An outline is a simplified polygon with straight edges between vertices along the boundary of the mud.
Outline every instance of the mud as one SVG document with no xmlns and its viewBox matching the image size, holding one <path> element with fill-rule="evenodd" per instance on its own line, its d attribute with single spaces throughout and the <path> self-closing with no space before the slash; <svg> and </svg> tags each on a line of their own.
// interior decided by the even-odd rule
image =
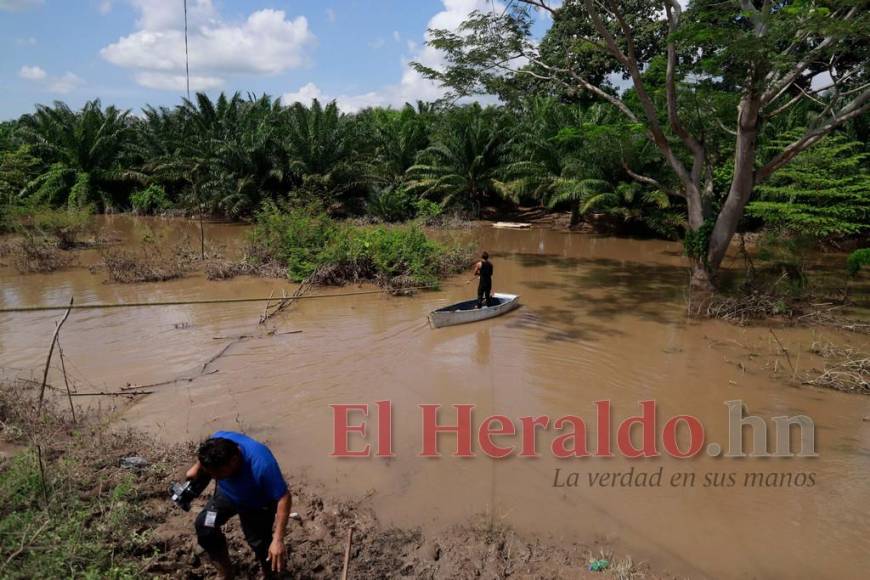
<svg viewBox="0 0 870 580">
<path fill-rule="evenodd" d="M 76 494 L 95 514 L 116 497 L 114 489 L 123 484 L 138 516 L 131 519 L 132 527 L 103 536 L 117 563 L 131 564 L 144 577 L 195 579 L 217 577 L 194 537 L 193 522 L 198 511 L 203 508 L 213 487 L 194 502 L 191 512 L 183 512 L 168 499 L 168 482 L 179 479 L 194 459 L 195 441 L 165 443 L 132 429 L 117 429 L 106 418 L 111 409 L 86 414 L 74 423 L 60 405 L 48 404 L 37 421 L 35 408 L 36 390 L 30 383 L 0 384 L 0 473 L 15 454 L 24 452 L 36 441 L 41 442 L 50 497 Z M 653 578 L 646 566 L 626 559 L 615 560 L 607 545 L 587 545 L 571 542 L 553 546 L 518 533 L 500 524 L 474 517 L 432 536 L 418 528 L 389 527 L 380 522 L 371 506 L 370 495 L 353 498 L 333 496 L 320 485 L 289 474 L 292 508 L 299 515 L 289 521 L 285 544 L 288 548 L 287 570 L 277 578 L 330 579 L 341 577 L 349 530 L 353 532 L 349 555 L 348 578 L 401 578 L 440 579 L 493 578 L 602 578 L 585 570 L 586 562 L 604 556 L 614 562 L 604 577 Z M 259 569 L 241 533 L 237 517 L 224 527 L 238 578 L 260 578 Z M 61 461 L 72 481 L 62 483 L 56 470 Z M 137 468 L 125 467 L 123 459 L 133 456 L 143 459 Z"/>
</svg>

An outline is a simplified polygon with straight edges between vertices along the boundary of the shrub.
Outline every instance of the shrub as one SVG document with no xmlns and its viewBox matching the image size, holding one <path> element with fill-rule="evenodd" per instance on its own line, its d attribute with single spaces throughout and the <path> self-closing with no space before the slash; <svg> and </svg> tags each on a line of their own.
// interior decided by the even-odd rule
<svg viewBox="0 0 870 580">
<path fill-rule="evenodd" d="M 253 255 L 261 262 L 272 260 L 287 264 L 288 275 L 297 282 L 315 274 L 313 281 L 320 284 L 341 284 L 353 281 L 369 280 L 390 287 L 394 280 L 401 279 L 403 286 L 408 286 L 410 281 L 415 285 L 435 285 L 439 276 L 455 272 L 460 261 L 463 268 L 468 265 L 467 250 L 456 248 L 448 248 L 428 238 L 418 225 L 363 227 L 337 223 L 324 213 L 305 209 L 282 210 L 270 203 L 258 215 L 258 221 L 252 236 Z M 466 254 L 464 261 L 456 258 L 462 253 Z"/>
<path fill-rule="evenodd" d="M 849 255 L 847 259 L 847 270 L 850 276 L 856 276 L 862 267 L 870 265 L 870 248 L 866 248 L 862 249 L 856 250 Z"/>
<path fill-rule="evenodd" d="M 444 210 L 440 204 L 424 198 L 419 198 L 414 203 L 414 213 L 416 218 L 422 222 L 427 224 L 438 220 L 442 215 Z"/>
<path fill-rule="evenodd" d="M 413 197 L 403 188 L 399 186 L 388 186 L 383 188 L 373 191 L 367 202 L 367 209 L 369 214 L 385 222 L 396 222 L 408 220 L 415 214 L 414 202 Z"/>
<path fill-rule="evenodd" d="M 155 183 L 146 188 L 135 192 L 131 196 L 131 204 L 134 212 L 143 215 L 150 215 L 157 214 L 171 208 L 172 204 L 163 188 Z"/>
</svg>

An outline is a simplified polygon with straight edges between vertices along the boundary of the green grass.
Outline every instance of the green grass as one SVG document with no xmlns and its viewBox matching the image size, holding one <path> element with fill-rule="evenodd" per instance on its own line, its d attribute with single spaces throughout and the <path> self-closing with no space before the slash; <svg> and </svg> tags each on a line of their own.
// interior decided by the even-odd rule
<svg viewBox="0 0 870 580">
<path fill-rule="evenodd" d="M 135 485 L 128 479 L 102 489 L 85 488 L 86 484 L 96 484 L 92 479 L 79 477 L 80 467 L 75 460 L 59 459 L 48 463 L 46 492 L 49 502 L 44 502 L 42 485 L 36 451 L 27 450 L 0 465 L 0 578 L 134 578 L 139 576 L 136 568 L 116 560 L 113 546 L 124 545 L 133 548 L 144 539 L 135 533 L 144 513 L 137 507 Z"/>
</svg>

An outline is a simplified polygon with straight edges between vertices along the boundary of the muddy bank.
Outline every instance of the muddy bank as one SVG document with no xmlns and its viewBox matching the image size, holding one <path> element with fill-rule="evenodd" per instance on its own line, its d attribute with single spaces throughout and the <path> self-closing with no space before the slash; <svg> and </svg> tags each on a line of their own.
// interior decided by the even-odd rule
<svg viewBox="0 0 870 580">
<path fill-rule="evenodd" d="M 0 560 L 3 578 L 23 578 L 56 573 L 61 569 L 75 575 L 85 572 L 99 576 L 209 578 L 214 574 L 196 543 L 191 522 L 210 491 L 196 501 L 191 513 L 184 513 L 168 500 L 167 487 L 188 468 L 196 446 L 192 441 L 165 444 L 135 430 L 110 428 L 111 409 L 81 417 L 76 424 L 51 401 L 40 416 L 36 413 L 35 390 L 31 383 L 0 384 L 0 495 L 6 499 L 0 513 L 7 524 L 14 515 L 33 512 L 33 524 L 8 532 L 0 543 Z M 353 529 L 348 578 L 576 578 L 580 577 L 655 578 L 643 564 L 635 564 L 628 558 L 614 560 L 607 546 L 600 543 L 551 545 L 518 533 L 479 514 L 434 536 L 420 530 L 382 525 L 367 496 L 341 498 L 294 474 L 286 474 L 299 518 L 290 520 L 287 536 L 288 564 L 287 578 L 338 578 L 342 570 L 348 530 Z M 243 539 L 237 519 L 227 525 L 230 550 L 241 578 L 257 577 L 257 566 Z M 63 541 L 53 546 L 45 541 L 65 531 L 59 521 L 71 518 L 71 514 L 95 531 L 75 540 L 83 545 L 71 550 Z M 40 470 L 32 471 L 32 487 L 22 488 L 15 474 L 27 468 L 38 445 Z M 604 574 L 585 571 L 586 563 L 604 556 L 613 563 Z M 123 458 L 142 457 L 148 462 L 145 467 L 125 468 Z"/>
</svg>

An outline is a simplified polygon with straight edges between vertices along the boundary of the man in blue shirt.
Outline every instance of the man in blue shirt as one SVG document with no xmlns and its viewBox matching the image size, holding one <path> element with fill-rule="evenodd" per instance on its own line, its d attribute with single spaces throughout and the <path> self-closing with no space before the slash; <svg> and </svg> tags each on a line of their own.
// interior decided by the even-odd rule
<svg viewBox="0 0 870 580">
<path fill-rule="evenodd" d="M 199 543 L 209 556 L 223 579 L 233 578 L 233 569 L 222 527 L 232 516 L 239 515 L 242 531 L 262 568 L 265 578 L 284 569 L 286 556 L 284 542 L 284 535 L 291 508 L 291 496 L 278 464 L 271 452 L 265 445 L 239 433 L 219 430 L 201 444 L 197 453 L 197 461 L 187 472 L 187 480 L 209 477 L 217 481 L 215 492 L 203 511 L 196 518 L 195 526 Z"/>
</svg>

